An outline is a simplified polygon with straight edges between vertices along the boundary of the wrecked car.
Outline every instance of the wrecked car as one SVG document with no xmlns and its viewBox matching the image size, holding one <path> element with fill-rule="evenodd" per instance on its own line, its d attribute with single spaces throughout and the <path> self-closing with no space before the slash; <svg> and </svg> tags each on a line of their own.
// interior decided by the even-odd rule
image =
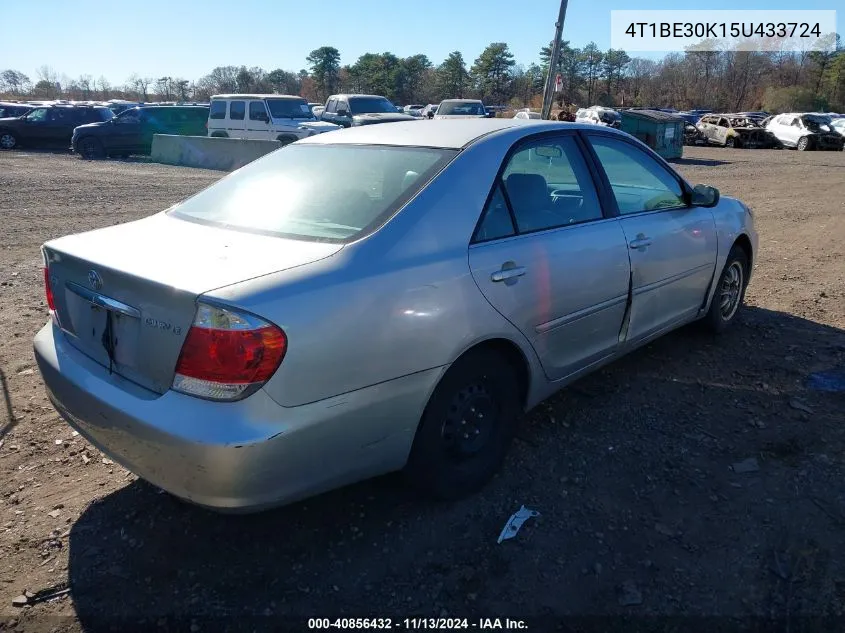
<svg viewBox="0 0 845 633">
<path fill-rule="evenodd" d="M 766 130 L 778 138 L 783 146 L 797 149 L 801 151 L 814 150 L 842 150 L 845 143 L 845 137 L 835 131 L 830 118 L 824 115 L 790 113 L 778 115 L 768 122 Z"/>
<path fill-rule="evenodd" d="M 708 143 L 707 138 L 696 126 L 689 123 L 686 123 L 684 127 L 684 145 L 690 146 L 703 145 L 707 145 Z"/>
<path fill-rule="evenodd" d="M 707 138 L 707 143 L 732 148 L 772 148 L 781 147 L 777 137 L 767 130 L 763 128 L 753 119 L 745 115 L 733 114 L 711 114 L 702 117 L 696 127 Z"/>
</svg>

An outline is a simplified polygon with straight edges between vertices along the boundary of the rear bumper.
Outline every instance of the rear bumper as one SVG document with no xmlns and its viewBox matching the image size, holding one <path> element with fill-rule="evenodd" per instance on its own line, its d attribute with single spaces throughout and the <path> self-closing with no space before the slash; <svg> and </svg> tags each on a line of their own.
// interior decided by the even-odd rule
<svg viewBox="0 0 845 633">
<path fill-rule="evenodd" d="M 59 329 L 49 322 L 34 338 L 34 352 L 51 401 L 68 423 L 99 449 L 142 478 L 179 497 L 204 506 L 235 511 L 252 511 L 283 504 L 352 482 L 402 468 L 406 462 L 423 407 L 442 370 L 430 370 L 315 403 L 292 408 L 280 407 L 263 389 L 237 403 L 214 403 L 171 391 L 159 396 L 109 372 L 71 346 Z"/>
</svg>

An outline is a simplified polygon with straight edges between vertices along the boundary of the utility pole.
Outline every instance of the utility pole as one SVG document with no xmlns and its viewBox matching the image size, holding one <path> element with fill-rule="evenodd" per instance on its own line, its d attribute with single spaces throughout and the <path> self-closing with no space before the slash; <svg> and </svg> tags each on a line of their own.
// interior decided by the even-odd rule
<svg viewBox="0 0 845 633">
<path fill-rule="evenodd" d="M 544 93 L 543 105 L 541 117 L 547 121 L 550 117 L 551 107 L 554 99 L 555 81 L 560 53 L 560 44 L 568 0 L 561 0 L 560 10 L 558 20 L 556 24 L 555 36 L 552 45 L 548 73 Z"/>
</svg>

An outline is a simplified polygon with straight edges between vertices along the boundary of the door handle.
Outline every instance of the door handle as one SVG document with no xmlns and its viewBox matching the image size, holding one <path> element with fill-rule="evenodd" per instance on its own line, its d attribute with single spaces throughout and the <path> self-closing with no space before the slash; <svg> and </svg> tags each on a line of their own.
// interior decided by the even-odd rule
<svg viewBox="0 0 845 633">
<path fill-rule="evenodd" d="M 491 281 L 496 282 L 501 282 L 510 279 L 522 276 L 526 274 L 526 267 L 512 267 L 510 268 L 503 268 L 491 274 Z"/>
<path fill-rule="evenodd" d="M 646 236 L 642 234 L 639 234 L 636 239 L 629 242 L 629 247 L 633 250 L 639 250 L 644 249 L 652 244 L 651 238 Z"/>
</svg>

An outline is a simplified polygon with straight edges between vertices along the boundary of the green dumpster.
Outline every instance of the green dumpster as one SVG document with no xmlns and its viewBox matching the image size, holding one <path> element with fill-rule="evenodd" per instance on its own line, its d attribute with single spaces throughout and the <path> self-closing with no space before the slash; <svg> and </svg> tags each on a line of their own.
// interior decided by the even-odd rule
<svg viewBox="0 0 845 633">
<path fill-rule="evenodd" d="M 683 138 L 685 121 L 680 117 L 670 113 L 654 110 L 626 110 L 621 113 L 622 120 L 621 129 L 642 141 L 665 159 L 681 158 L 683 149 Z"/>
</svg>

